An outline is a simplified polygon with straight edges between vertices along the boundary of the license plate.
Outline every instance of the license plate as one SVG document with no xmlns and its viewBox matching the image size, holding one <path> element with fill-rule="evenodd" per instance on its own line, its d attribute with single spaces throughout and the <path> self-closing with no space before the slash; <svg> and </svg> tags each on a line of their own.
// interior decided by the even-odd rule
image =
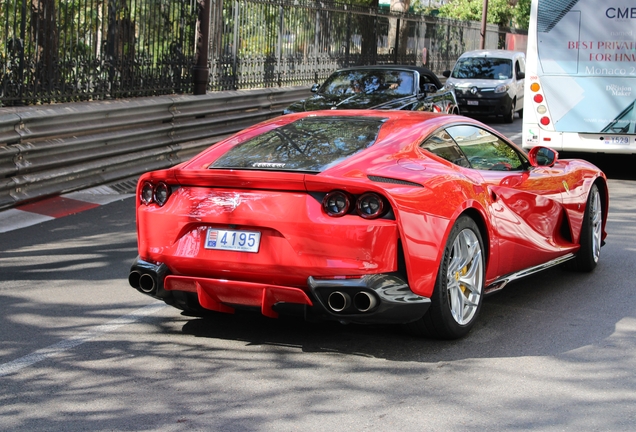
<svg viewBox="0 0 636 432">
<path fill-rule="evenodd" d="M 259 249 L 261 233 L 257 232 L 237 230 L 208 229 L 205 245 L 205 249 L 211 249 L 235 251 L 257 253 Z"/>
<path fill-rule="evenodd" d="M 477 105 L 479 104 L 478 100 L 467 100 L 467 105 Z"/>
<path fill-rule="evenodd" d="M 618 135 L 620 136 L 604 136 L 603 139 L 604 144 L 617 145 L 629 145 L 629 136 L 622 136 Z"/>
</svg>

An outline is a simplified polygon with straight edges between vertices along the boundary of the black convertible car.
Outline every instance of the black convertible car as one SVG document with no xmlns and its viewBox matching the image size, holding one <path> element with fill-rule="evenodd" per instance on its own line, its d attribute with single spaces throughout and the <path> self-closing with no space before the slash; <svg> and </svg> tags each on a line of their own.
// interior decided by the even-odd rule
<svg viewBox="0 0 636 432">
<path fill-rule="evenodd" d="M 314 84 L 311 89 L 314 95 L 291 105 L 284 110 L 284 114 L 327 109 L 387 109 L 438 112 L 454 114 L 460 114 L 453 89 L 446 89 L 434 73 L 427 68 L 411 66 L 381 65 L 348 68 L 339 70 L 333 73 L 322 85 Z"/>
</svg>

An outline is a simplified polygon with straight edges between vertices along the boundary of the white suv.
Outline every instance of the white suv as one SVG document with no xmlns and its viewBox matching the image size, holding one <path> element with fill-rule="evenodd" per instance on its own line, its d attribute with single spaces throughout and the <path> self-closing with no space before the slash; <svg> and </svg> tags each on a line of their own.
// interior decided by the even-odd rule
<svg viewBox="0 0 636 432">
<path fill-rule="evenodd" d="M 512 123 L 516 111 L 521 118 L 523 114 L 523 103 L 525 68 L 525 54 L 522 52 L 502 50 L 477 50 L 464 53 L 458 59 L 452 71 L 444 71 L 443 75 L 447 78 L 446 86 L 455 89 L 458 104 L 461 114 L 479 116 L 502 116 L 505 122 Z"/>
</svg>

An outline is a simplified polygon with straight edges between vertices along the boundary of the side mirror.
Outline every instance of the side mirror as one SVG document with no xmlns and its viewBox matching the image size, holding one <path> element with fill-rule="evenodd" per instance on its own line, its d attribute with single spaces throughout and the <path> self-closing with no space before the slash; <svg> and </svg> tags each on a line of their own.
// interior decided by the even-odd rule
<svg viewBox="0 0 636 432">
<path fill-rule="evenodd" d="M 311 88 L 311 92 L 316 93 L 318 90 L 320 86 L 319 84 L 313 84 Z"/>
<path fill-rule="evenodd" d="M 520 80 L 525 78 L 525 73 L 520 71 L 517 74 L 517 79 L 519 79 Z"/>
<path fill-rule="evenodd" d="M 444 77 L 449 78 L 451 74 L 451 71 L 449 70 L 445 70 L 447 71 L 443 71 L 442 74 Z"/>
<path fill-rule="evenodd" d="M 533 148 L 528 152 L 528 157 L 530 164 L 534 167 L 541 167 L 545 166 L 550 167 L 554 165 L 558 159 L 558 153 L 554 150 L 547 147 L 538 146 Z"/>
<path fill-rule="evenodd" d="M 420 91 L 420 95 L 425 96 L 430 93 L 435 93 L 439 90 L 438 89 L 436 85 L 432 83 L 427 83 L 422 85 Z"/>
</svg>

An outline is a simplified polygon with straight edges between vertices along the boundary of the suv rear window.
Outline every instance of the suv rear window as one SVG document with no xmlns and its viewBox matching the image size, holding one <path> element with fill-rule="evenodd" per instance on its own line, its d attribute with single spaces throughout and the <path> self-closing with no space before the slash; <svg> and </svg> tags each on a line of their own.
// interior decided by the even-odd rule
<svg viewBox="0 0 636 432">
<path fill-rule="evenodd" d="M 319 173 L 370 146 L 375 142 L 381 126 L 385 120 L 381 118 L 337 117 L 307 117 L 267 132 L 235 146 L 213 163 L 209 169 L 239 169 L 281 171 L 298 171 Z"/>
<path fill-rule="evenodd" d="M 501 80 L 512 78 L 512 63 L 511 59 L 492 58 L 476 57 L 472 58 L 468 57 L 459 59 L 452 73 L 452 78 L 467 79 L 478 79 Z"/>
</svg>

